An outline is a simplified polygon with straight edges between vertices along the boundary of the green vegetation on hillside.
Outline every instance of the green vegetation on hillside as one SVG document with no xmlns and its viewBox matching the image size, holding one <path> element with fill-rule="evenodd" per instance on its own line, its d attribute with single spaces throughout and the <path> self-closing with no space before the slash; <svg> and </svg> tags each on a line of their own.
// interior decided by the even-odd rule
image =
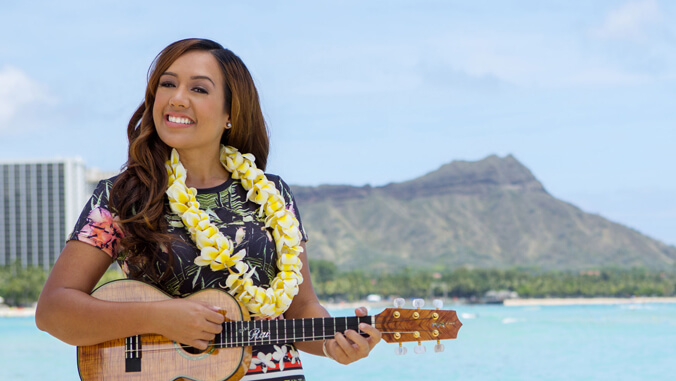
<svg viewBox="0 0 676 381">
<path fill-rule="evenodd" d="M 585 271 L 542 271 L 530 269 L 464 269 L 429 271 L 404 268 L 395 273 L 375 273 L 362 270 L 340 271 L 334 263 L 324 260 L 311 260 L 310 264 L 313 286 L 319 297 L 324 300 L 360 300 L 371 294 L 377 294 L 385 297 L 398 296 L 407 298 L 416 297 L 443 297 L 481 300 L 489 290 L 505 290 L 517 292 L 520 297 L 620 297 L 643 296 L 676 296 L 676 271 L 658 272 L 642 269 L 609 269 Z M 38 267 L 23 267 L 17 264 L 0 268 L 0 294 L 10 306 L 26 306 L 36 302 L 48 273 Z M 116 268 L 110 268 L 98 284 L 123 277 L 122 273 Z"/>
<path fill-rule="evenodd" d="M 405 268 L 398 272 L 390 274 L 365 272 L 360 270 L 340 272 L 331 262 L 323 260 L 310 260 L 314 289 L 322 300 L 356 300 L 364 298 L 370 294 L 378 294 L 383 296 L 420 297 L 438 297 L 442 296 L 473 299 L 480 299 L 490 290 L 507 290 L 517 292 L 520 297 L 620 297 L 643 296 L 676 296 L 676 272 L 656 272 L 643 269 L 609 269 L 586 271 L 540 271 L 529 269 L 492 270 L 482 269 L 461 269 L 441 271 L 417 271 Z"/>
<path fill-rule="evenodd" d="M 307 248 L 312 258 L 332 261 L 343 271 L 397 272 L 407 266 L 417 270 L 466 267 L 492 269 L 508 269 L 526 265 L 554 271 L 578 271 L 591 268 L 616 267 L 626 269 L 640 267 L 658 271 L 676 266 L 676 248 L 644 235 L 637 231 L 584 211 L 549 194 L 528 169 L 511 156 L 503 158 L 492 156 L 476 162 L 454 162 L 424 176 L 408 181 L 373 187 L 340 186 L 292 187 L 309 237 Z"/>
</svg>

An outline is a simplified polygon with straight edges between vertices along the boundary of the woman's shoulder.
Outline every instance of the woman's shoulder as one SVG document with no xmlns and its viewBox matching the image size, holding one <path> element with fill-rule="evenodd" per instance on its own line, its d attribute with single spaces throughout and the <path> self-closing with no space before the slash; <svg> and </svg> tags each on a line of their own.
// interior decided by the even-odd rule
<svg viewBox="0 0 676 381">
<path fill-rule="evenodd" d="M 291 193 L 291 187 L 283 180 L 281 176 L 275 174 L 267 173 L 266 171 L 265 175 L 268 180 L 274 183 L 277 188 L 281 191 Z"/>
<path fill-rule="evenodd" d="M 264 173 L 267 179 L 274 182 L 282 182 L 282 180 L 280 176 L 278 175 L 266 172 Z"/>
<path fill-rule="evenodd" d="M 94 189 L 94 194 L 99 194 L 103 192 L 104 193 L 108 194 L 114 183 L 117 179 L 118 179 L 119 175 L 118 173 L 117 175 L 107 178 L 100 179 Z"/>
</svg>

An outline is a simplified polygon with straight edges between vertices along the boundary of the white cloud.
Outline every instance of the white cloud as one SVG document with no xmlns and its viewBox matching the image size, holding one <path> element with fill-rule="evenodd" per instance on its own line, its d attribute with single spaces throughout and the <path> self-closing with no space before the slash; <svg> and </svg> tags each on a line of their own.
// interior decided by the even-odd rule
<svg viewBox="0 0 676 381">
<path fill-rule="evenodd" d="M 636 39 L 640 39 L 645 33 L 645 29 L 662 21 L 662 15 L 656 0 L 643 0 L 639 1 L 631 1 L 626 3 L 620 7 L 609 12 L 601 26 L 594 31 L 596 35 L 603 38 Z"/>
<path fill-rule="evenodd" d="M 54 98 L 50 95 L 46 86 L 34 80 L 21 70 L 10 66 L 0 69 L 0 131 L 5 129 L 14 120 L 19 117 L 22 111 L 32 110 L 34 106 L 54 103 Z"/>
</svg>

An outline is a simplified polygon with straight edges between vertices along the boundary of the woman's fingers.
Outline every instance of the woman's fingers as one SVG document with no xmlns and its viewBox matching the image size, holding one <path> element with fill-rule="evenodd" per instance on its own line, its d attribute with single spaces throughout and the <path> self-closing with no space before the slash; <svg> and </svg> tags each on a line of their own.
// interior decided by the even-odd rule
<svg viewBox="0 0 676 381">
<path fill-rule="evenodd" d="M 172 299 L 172 300 L 161 302 L 166 309 L 162 315 L 167 318 L 163 322 L 164 329 L 161 333 L 165 336 L 173 340 L 202 350 L 207 348 L 209 344 L 223 328 L 224 316 L 219 312 L 220 308 L 198 301 L 194 301 L 183 299 Z"/>
<path fill-rule="evenodd" d="M 371 325 L 364 323 L 360 323 L 360 327 L 359 325 L 360 330 L 368 334 L 369 336 L 367 339 L 372 349 L 382 338 L 382 333 L 376 328 Z"/>
<path fill-rule="evenodd" d="M 334 340 L 329 340 L 326 345 L 328 353 L 338 362 L 342 364 L 348 364 L 368 356 L 373 347 L 380 341 L 382 335 L 380 331 L 371 325 L 364 323 L 360 323 L 359 328 L 361 332 L 366 333 L 369 337 L 365 337 L 360 333 L 353 330 L 348 330 L 343 333 L 336 333 Z M 367 312 L 366 308 L 360 307 L 355 310 L 356 316 L 366 316 Z"/>
</svg>

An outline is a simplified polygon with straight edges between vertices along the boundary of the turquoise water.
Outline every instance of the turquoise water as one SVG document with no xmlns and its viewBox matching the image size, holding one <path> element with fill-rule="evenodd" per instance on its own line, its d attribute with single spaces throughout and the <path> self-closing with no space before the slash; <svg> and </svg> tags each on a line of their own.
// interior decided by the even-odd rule
<svg viewBox="0 0 676 381">
<path fill-rule="evenodd" d="M 427 353 L 419 355 L 413 353 L 413 344 L 408 344 L 408 355 L 396 356 L 394 352 L 396 345 L 382 342 L 376 347 L 369 358 L 349 366 L 342 366 L 325 359 L 309 355 L 302 357 L 308 380 L 393 380 L 410 381 L 419 379 L 492 381 L 497 380 L 673 380 L 676 376 L 676 304 L 649 304 L 639 305 L 535 307 L 473 306 L 459 306 L 449 307 L 457 310 L 463 323 L 457 340 L 444 341 L 446 352 L 433 353 L 433 342 L 427 343 Z M 78 380 L 74 349 L 37 330 L 32 318 L 0 318 L 0 380 Z M 350 314 L 349 310 L 331 311 L 334 316 Z"/>
</svg>

